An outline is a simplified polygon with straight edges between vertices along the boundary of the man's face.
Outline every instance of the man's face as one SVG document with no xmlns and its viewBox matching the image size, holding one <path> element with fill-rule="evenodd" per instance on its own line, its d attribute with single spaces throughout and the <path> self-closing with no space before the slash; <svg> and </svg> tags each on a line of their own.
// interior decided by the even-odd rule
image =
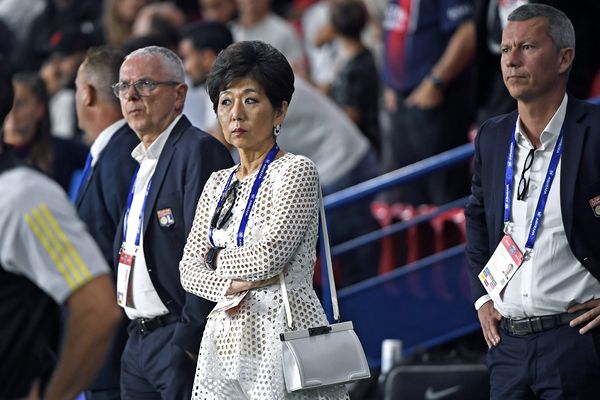
<svg viewBox="0 0 600 400">
<path fill-rule="evenodd" d="M 562 75 L 568 70 L 572 62 L 573 49 L 557 49 L 548 33 L 548 24 L 546 18 L 537 17 L 524 21 L 509 21 L 503 32 L 501 47 L 501 66 L 504 82 L 512 97 L 520 101 L 526 102 L 538 99 L 565 85 Z"/>
<path fill-rule="evenodd" d="M 121 67 L 119 83 L 130 83 L 129 91 L 121 96 L 120 100 L 122 112 L 129 125 L 140 137 L 149 136 L 157 136 L 180 114 L 184 104 L 187 87 L 184 82 L 176 85 L 164 84 L 157 84 L 147 96 L 141 96 L 132 84 L 136 82 L 145 80 L 159 82 L 173 81 L 173 76 L 167 72 L 160 59 L 156 56 L 138 56 L 126 60 Z"/>
<path fill-rule="evenodd" d="M 183 60 L 185 70 L 192 80 L 194 87 L 204 83 L 208 74 L 211 69 L 206 68 L 207 60 L 207 54 L 208 50 L 198 50 L 194 48 L 190 39 L 184 39 L 180 42 L 179 49 L 179 53 Z"/>
<path fill-rule="evenodd" d="M 205 21 L 216 21 L 224 23 L 231 21 L 235 17 L 236 13 L 236 5 L 233 0 L 199 0 L 199 5 L 201 10 L 202 16 Z"/>
</svg>

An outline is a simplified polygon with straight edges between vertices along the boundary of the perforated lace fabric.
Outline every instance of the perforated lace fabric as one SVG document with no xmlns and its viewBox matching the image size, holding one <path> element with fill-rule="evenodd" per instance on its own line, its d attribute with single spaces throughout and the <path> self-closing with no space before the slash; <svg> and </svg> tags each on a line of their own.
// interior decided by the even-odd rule
<svg viewBox="0 0 600 400">
<path fill-rule="evenodd" d="M 289 153 L 272 162 L 264 178 L 249 218 L 242 247 L 237 247 L 236 238 L 242 216 L 257 173 L 251 174 L 240 181 L 232 216 L 222 229 L 213 230 L 213 239 L 216 246 L 225 247 L 219 254 L 216 272 L 210 269 L 202 259 L 210 246 L 208 238 L 209 223 L 228 178 L 235 167 L 213 173 L 207 182 L 197 207 L 194 223 L 186 245 L 180 267 L 182 286 L 189 292 L 216 302 L 223 301 L 231 279 L 255 281 L 274 277 L 283 271 L 296 330 L 328 324 L 323 309 L 312 287 L 313 269 L 316 256 L 315 248 L 318 232 L 318 174 L 314 163 L 307 158 Z M 202 340 L 192 396 L 193 399 L 227 400 L 248 399 L 256 400 L 299 399 L 348 399 L 345 387 L 337 386 L 291 394 L 286 392 L 282 370 L 280 333 L 288 330 L 279 282 L 270 286 L 249 291 L 238 306 L 230 310 L 213 313 L 209 316 Z"/>
</svg>

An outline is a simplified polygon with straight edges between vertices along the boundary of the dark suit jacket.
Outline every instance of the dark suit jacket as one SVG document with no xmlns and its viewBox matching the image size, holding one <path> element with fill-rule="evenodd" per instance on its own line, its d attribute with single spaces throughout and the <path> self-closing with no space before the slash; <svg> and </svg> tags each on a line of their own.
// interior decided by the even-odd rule
<svg viewBox="0 0 600 400">
<path fill-rule="evenodd" d="M 172 314 L 180 316 L 172 342 L 181 349 L 197 354 L 207 316 L 214 304 L 195 295 L 185 292 L 180 283 L 179 267 L 187 237 L 191 229 L 197 204 L 205 183 L 212 172 L 232 166 L 232 159 L 226 148 L 217 140 L 208 134 L 192 126 L 184 115 L 173 129 L 160 155 L 149 191 L 143 221 L 143 247 L 149 275 L 160 298 Z M 160 226 L 157 211 L 169 209 L 175 221 L 171 226 Z M 122 217 L 115 240 L 114 262 L 117 266 L 118 251 L 123 239 Z"/>
<path fill-rule="evenodd" d="M 600 247 L 597 243 L 600 233 L 600 219 L 595 216 L 589 200 L 600 195 L 600 107 L 569 97 L 565 119 L 563 124 L 564 134 L 563 152 L 561 158 L 560 197 L 563 223 L 569 245 L 574 255 L 595 278 L 600 280 Z M 467 252 L 471 269 L 471 282 L 473 302 L 486 293 L 477 276 L 501 240 L 503 233 L 503 205 L 505 170 L 510 137 L 513 133 L 518 113 L 516 111 L 486 121 L 479 130 L 475 144 L 474 172 L 472 182 L 472 193 L 465 210 L 467 221 Z"/>
<path fill-rule="evenodd" d="M 79 215 L 86 224 L 90 233 L 100 248 L 109 265 L 113 265 L 113 244 L 117 229 L 126 204 L 132 175 L 139 164 L 131 157 L 131 152 L 141 141 L 126 123 L 123 127 L 116 131 L 101 153 L 92 171 L 81 185 L 75 204 Z M 111 388 L 119 388 L 120 376 L 120 358 L 127 339 L 126 325 L 127 320 L 124 316 L 122 323 L 116 332 L 111 348 L 103 367 L 90 387 L 91 391 Z"/>
<path fill-rule="evenodd" d="M 99 156 L 94 168 L 82 184 L 75 202 L 79 215 L 86 224 L 92 236 L 96 241 L 109 264 L 112 265 L 114 257 L 113 252 L 113 244 L 117 227 L 126 206 L 132 175 L 138 165 L 131 155 L 132 150 L 140 143 L 139 138 L 126 123 L 113 136 Z"/>
</svg>

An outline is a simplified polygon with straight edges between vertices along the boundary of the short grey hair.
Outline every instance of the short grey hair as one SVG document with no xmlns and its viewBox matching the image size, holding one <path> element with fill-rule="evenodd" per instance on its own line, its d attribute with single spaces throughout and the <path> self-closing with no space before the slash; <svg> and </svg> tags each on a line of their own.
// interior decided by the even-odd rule
<svg viewBox="0 0 600 400">
<path fill-rule="evenodd" d="M 181 83 L 185 83 L 185 74 L 182 60 L 172 51 L 164 47 L 158 46 L 149 46 L 135 50 L 125 57 L 125 61 L 137 57 L 158 57 L 161 61 L 164 70 L 170 75 L 170 79 Z"/>
<path fill-rule="evenodd" d="M 508 21 L 524 21 L 539 17 L 546 18 L 548 25 L 548 33 L 554 44 L 558 50 L 566 48 L 571 48 L 575 49 L 575 33 L 574 28 L 570 20 L 562 11 L 550 6 L 536 3 L 537 4 L 526 4 L 519 7 L 509 14 Z"/>
</svg>

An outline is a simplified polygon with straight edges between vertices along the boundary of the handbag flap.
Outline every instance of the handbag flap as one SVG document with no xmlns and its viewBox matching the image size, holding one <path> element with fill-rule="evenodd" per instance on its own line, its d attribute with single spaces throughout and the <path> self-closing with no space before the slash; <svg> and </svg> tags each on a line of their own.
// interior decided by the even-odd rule
<svg viewBox="0 0 600 400">
<path fill-rule="evenodd" d="M 353 330 L 353 325 L 352 321 L 344 321 L 346 322 L 337 323 L 320 327 L 301 330 L 286 332 L 280 334 L 280 340 L 285 341 L 308 337 L 313 336 L 320 334 L 324 334 L 342 331 L 347 330 Z"/>
</svg>

